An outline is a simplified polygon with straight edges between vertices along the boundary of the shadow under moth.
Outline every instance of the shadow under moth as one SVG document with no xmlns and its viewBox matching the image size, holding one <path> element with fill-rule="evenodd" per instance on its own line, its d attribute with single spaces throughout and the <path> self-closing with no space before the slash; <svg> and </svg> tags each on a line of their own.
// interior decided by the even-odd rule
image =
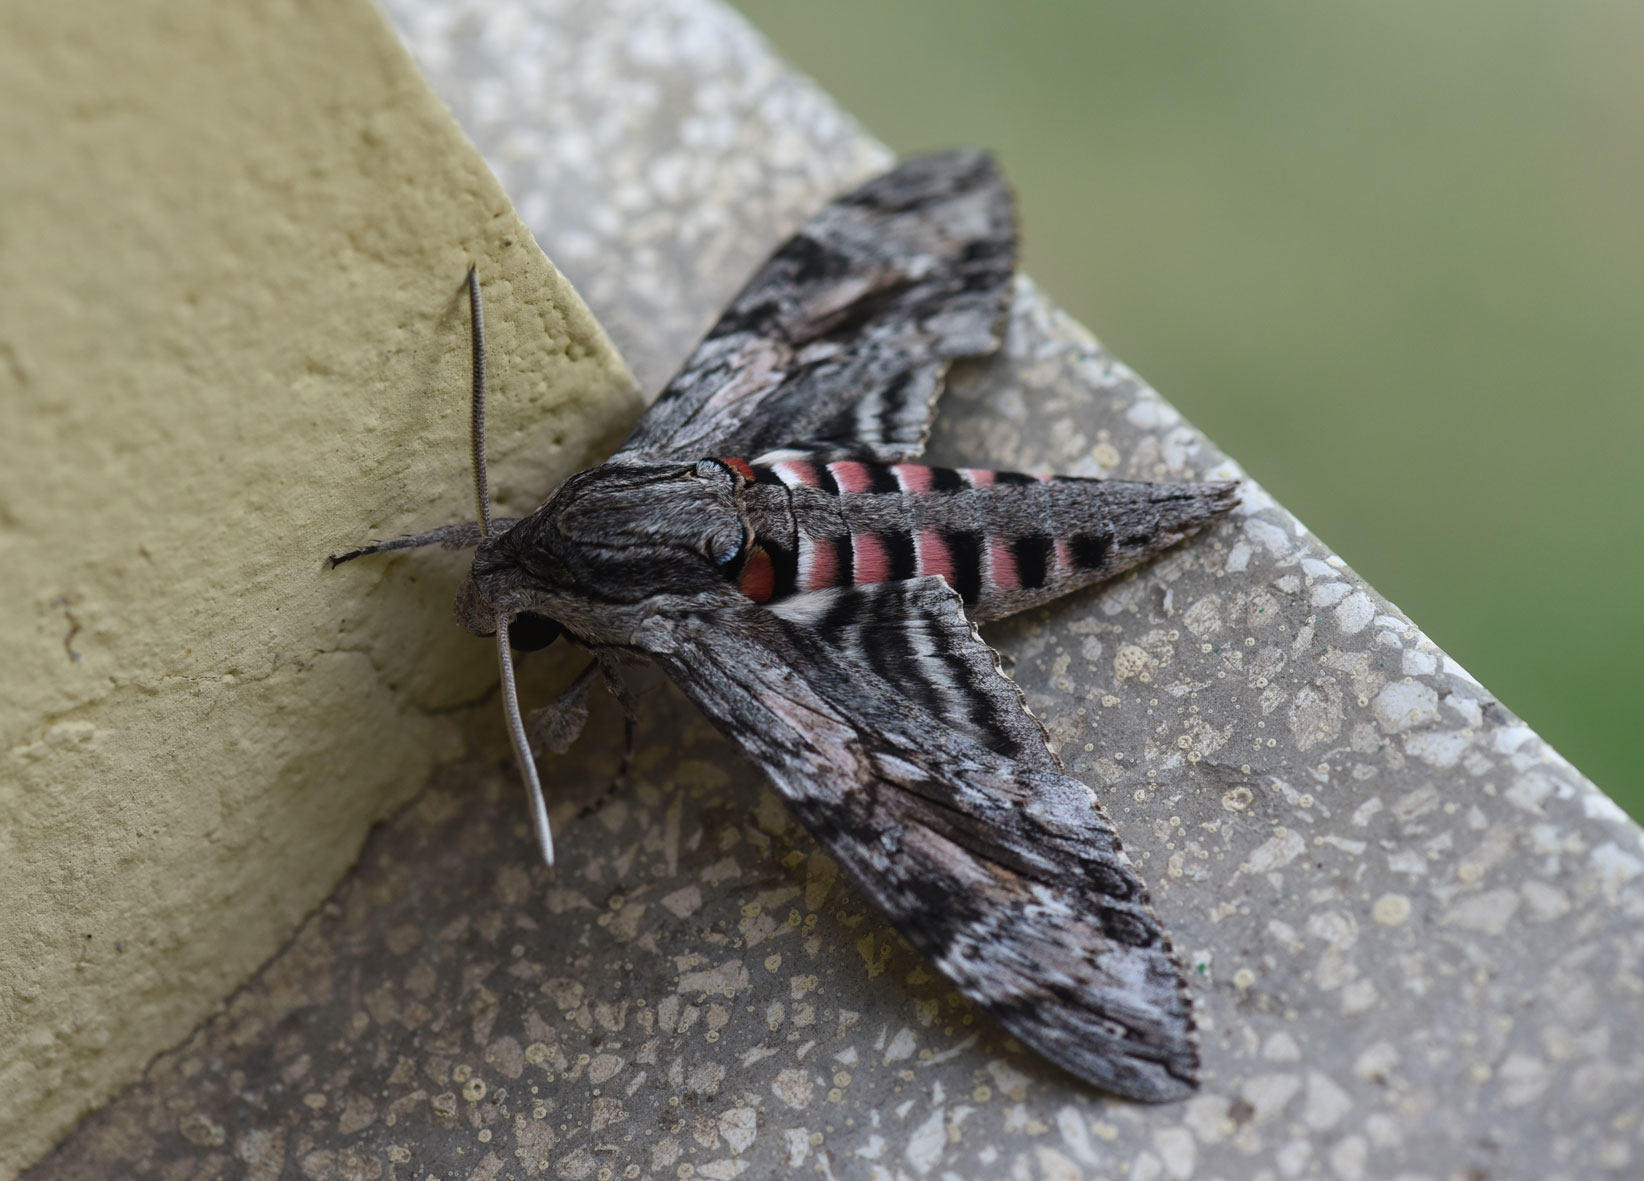
<svg viewBox="0 0 1644 1181">
<path fill-rule="evenodd" d="M 469 272 L 474 354 L 474 458 L 479 520 L 368 547 L 332 560 L 431 543 L 478 548 L 454 609 L 464 629 L 497 638 L 506 712 L 544 857 L 552 863 L 552 839 L 531 747 L 562 748 L 577 732 L 596 671 L 623 698 L 618 665 L 654 660 L 770 780 L 794 814 L 911 943 L 975 1003 L 1046 1058 L 1107 1091 L 1152 1103 L 1181 1099 L 1195 1088 L 1199 1061 L 1189 994 L 1169 940 L 1093 791 L 1065 774 L 1039 722 L 974 627 L 1129 570 L 1233 508 L 1232 483 L 1166 485 L 927 466 L 918 462 L 949 364 L 999 349 L 1017 254 L 1013 199 L 990 156 L 965 150 L 913 159 L 827 204 L 759 268 L 608 462 L 566 479 L 533 514 L 518 520 L 491 519 L 484 456 L 484 344 L 478 280 Z M 525 723 L 518 708 L 510 650 L 537 649 L 561 637 L 596 658 L 563 698 Z"/>
</svg>

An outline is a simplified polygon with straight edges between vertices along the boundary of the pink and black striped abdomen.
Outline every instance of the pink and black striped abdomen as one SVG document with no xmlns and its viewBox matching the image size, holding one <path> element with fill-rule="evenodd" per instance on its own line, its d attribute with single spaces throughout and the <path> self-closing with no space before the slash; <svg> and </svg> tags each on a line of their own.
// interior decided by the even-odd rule
<svg viewBox="0 0 1644 1181">
<path fill-rule="evenodd" d="M 996 618 L 1048 600 L 1131 567 L 1227 511 L 1235 501 L 1230 484 L 1162 485 L 1064 477 L 1039 477 L 999 471 L 796 458 L 758 466 L 727 459 L 748 481 L 741 494 L 757 539 L 736 574 L 743 593 L 761 603 L 804 591 L 939 575 L 959 592 L 972 619 Z"/>
</svg>

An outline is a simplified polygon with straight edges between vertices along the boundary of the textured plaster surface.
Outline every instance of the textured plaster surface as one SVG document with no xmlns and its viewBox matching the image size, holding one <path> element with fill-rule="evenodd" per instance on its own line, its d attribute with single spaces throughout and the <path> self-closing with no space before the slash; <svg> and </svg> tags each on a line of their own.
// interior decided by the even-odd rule
<svg viewBox="0 0 1644 1181">
<path fill-rule="evenodd" d="M 1148 1109 L 1095 1094 L 1003 1038 L 900 942 L 712 729 L 666 686 L 649 694 L 630 784 L 607 796 L 620 728 L 605 708 L 574 755 L 547 768 L 562 862 L 551 872 L 536 864 L 512 772 L 487 760 L 455 767 L 371 843 L 359 870 L 244 993 L 38 1169 L 40 1178 L 94 1175 L 403 1178 L 961 1177 L 1461 1181 L 1635 1176 L 1644 1157 L 1644 849 L 1639 828 L 1257 486 L 1234 519 L 1125 580 L 990 630 L 1071 769 L 1099 791 L 1187 960 L 1204 1040 L 1205 1086 L 1190 1102 Z M 443 94 L 536 225 L 655 387 L 758 256 L 826 196 L 885 161 L 882 151 L 723 10 L 696 0 L 615 4 L 395 1 L 390 9 Z M 1159 480 L 1242 474 L 1139 379 L 1023 282 L 1003 358 L 956 376 L 931 445 L 936 458 Z M 391 575 L 450 579 L 416 560 Z"/>
<path fill-rule="evenodd" d="M 488 691 L 491 661 L 450 634 L 445 568 L 324 570 L 324 555 L 349 543 L 471 513 L 465 468 L 466 311 L 459 284 L 471 259 L 489 278 L 498 369 L 496 450 L 503 493 L 534 492 L 579 463 L 594 440 L 634 413 L 630 378 L 585 308 L 550 266 L 375 8 L 365 2 L 216 4 L 198 0 L 8 3 L 0 17 L 0 602 L 0 1175 L 17 1169 L 190 1029 L 275 950 L 353 861 L 369 827 L 420 788 L 433 764 L 464 750 L 459 705 Z"/>
</svg>

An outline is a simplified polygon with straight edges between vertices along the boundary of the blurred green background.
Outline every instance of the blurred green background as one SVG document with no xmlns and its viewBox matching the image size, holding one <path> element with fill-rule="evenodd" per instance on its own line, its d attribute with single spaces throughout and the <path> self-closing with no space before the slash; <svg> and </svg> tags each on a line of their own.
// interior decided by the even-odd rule
<svg viewBox="0 0 1644 1181">
<path fill-rule="evenodd" d="M 1480 680 L 1636 816 L 1644 817 L 1644 788 L 1632 754 L 1644 620 L 1636 599 L 1644 537 L 1644 398 L 1644 4 L 1582 2 L 1124 3 L 838 0 L 826 4 L 733 0 L 774 43 L 898 151 L 977 143 L 997 150 L 1021 197 L 1027 270 Z"/>
</svg>

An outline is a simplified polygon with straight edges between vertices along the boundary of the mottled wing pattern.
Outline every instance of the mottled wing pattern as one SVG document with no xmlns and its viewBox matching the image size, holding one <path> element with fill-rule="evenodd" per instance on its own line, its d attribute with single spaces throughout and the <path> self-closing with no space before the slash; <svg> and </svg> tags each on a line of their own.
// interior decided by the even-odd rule
<svg viewBox="0 0 1644 1181">
<path fill-rule="evenodd" d="M 1031 769 L 1061 773 L 1061 763 L 1049 749 L 1046 730 L 1027 709 L 1021 691 L 1003 672 L 996 654 L 981 638 L 963 610 L 959 596 L 939 578 L 921 578 L 903 582 L 830 589 L 801 594 L 771 608 L 802 635 L 803 643 L 829 650 L 846 668 L 868 667 L 898 699 L 940 720 L 943 726 Z"/>
<path fill-rule="evenodd" d="M 963 615 L 958 596 L 935 578 L 803 594 L 769 608 L 753 604 L 655 620 L 637 640 L 770 778 L 798 817 L 911 942 L 972 999 L 1020 1039 L 1079 1077 L 1115 1093 L 1154 1103 L 1182 1099 L 1194 1089 L 1198 1063 L 1190 1003 L 1167 937 L 1132 866 L 1089 789 L 1061 773 L 1040 728 Z M 894 661 L 875 653 L 893 645 Z"/>
<path fill-rule="evenodd" d="M 763 456 L 789 449 L 893 462 L 920 454 L 946 371 L 954 359 L 989 354 L 997 350 L 1015 262 L 1016 233 L 1012 197 L 990 156 L 977 151 L 956 151 L 913 159 L 838 198 L 813 217 L 757 271 L 621 446 L 614 461 L 717 455 Z"/>
</svg>

